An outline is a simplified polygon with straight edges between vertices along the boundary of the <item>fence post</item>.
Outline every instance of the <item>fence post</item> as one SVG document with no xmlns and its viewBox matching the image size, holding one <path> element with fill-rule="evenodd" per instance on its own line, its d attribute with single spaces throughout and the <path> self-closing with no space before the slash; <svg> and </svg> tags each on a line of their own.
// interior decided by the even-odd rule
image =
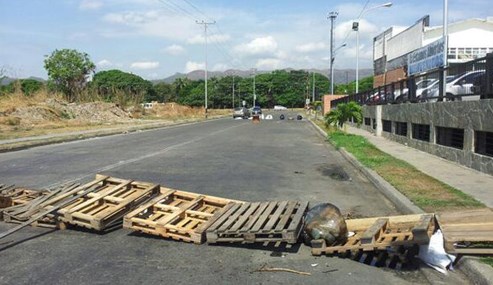
<svg viewBox="0 0 493 285">
<path fill-rule="evenodd" d="M 408 85 L 408 89 L 409 99 L 411 102 L 415 102 L 416 100 L 416 84 L 414 75 L 411 75 L 409 78 Z"/>
<path fill-rule="evenodd" d="M 444 89 L 444 83 L 443 85 L 444 80 L 447 80 L 444 77 L 443 67 L 441 67 L 439 73 L 439 91 L 438 102 L 443 102 L 443 99 L 446 94 L 445 93 L 446 91 Z"/>
<path fill-rule="evenodd" d="M 484 97 L 487 98 L 493 98 L 493 53 L 488 53 L 486 56 L 485 77 L 485 91 Z"/>
</svg>

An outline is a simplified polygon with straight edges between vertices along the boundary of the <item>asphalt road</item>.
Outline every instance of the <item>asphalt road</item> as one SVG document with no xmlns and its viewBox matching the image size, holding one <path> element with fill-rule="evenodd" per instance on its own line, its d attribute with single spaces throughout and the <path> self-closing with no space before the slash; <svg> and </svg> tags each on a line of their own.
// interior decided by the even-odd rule
<svg viewBox="0 0 493 285">
<path fill-rule="evenodd" d="M 14 152 L 0 154 L 0 183 L 42 188 L 70 181 L 89 181 L 97 172 L 122 178 L 153 182 L 172 188 L 246 201 L 285 200 L 306 200 L 312 203 L 329 202 L 336 204 L 345 213 L 349 212 L 355 217 L 376 216 L 398 214 L 391 203 L 332 147 L 326 143 L 308 121 L 278 120 L 279 112 L 274 112 L 275 119 L 255 124 L 248 120 L 223 119 L 188 125 L 40 147 Z M 289 248 L 274 248 L 270 246 L 214 246 L 189 244 L 135 233 L 120 229 L 103 234 L 77 229 L 53 232 L 43 228 L 26 228 L 21 231 L 0 241 L 0 284 L 140 284 L 232 284 L 356 284 L 402 284 L 423 283 L 464 284 L 466 280 L 456 274 L 445 278 L 430 270 L 424 272 L 414 269 L 401 271 L 371 267 L 351 260 L 334 257 L 312 257 L 308 247 L 299 245 Z M 311 276 L 279 272 L 256 272 L 263 265 L 288 268 L 310 272 Z M 13 226 L 0 222 L 0 232 Z"/>
</svg>

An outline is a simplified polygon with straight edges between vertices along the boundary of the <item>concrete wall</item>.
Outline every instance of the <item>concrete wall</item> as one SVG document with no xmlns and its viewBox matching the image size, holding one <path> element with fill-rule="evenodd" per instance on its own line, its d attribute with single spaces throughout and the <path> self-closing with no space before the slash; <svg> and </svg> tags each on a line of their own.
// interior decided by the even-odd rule
<svg viewBox="0 0 493 285">
<path fill-rule="evenodd" d="M 372 125 L 368 126 L 362 124 L 362 127 L 368 131 L 432 154 L 458 163 L 471 168 L 493 175 L 493 157 L 481 155 L 474 152 L 475 143 L 474 145 L 475 131 L 493 132 L 493 100 L 482 100 L 478 101 L 448 102 L 386 105 L 380 106 L 363 106 L 363 118 L 371 118 Z M 463 150 L 436 144 L 436 131 L 435 127 L 443 127 L 464 129 L 464 146 Z M 430 142 L 421 141 L 412 138 L 412 124 L 421 124 L 430 125 Z M 395 134 L 395 122 L 406 122 L 408 131 L 406 137 Z M 387 120 L 392 121 L 392 133 L 382 132 L 382 120 Z M 375 130 L 373 127 L 373 118 L 377 124 Z"/>
</svg>

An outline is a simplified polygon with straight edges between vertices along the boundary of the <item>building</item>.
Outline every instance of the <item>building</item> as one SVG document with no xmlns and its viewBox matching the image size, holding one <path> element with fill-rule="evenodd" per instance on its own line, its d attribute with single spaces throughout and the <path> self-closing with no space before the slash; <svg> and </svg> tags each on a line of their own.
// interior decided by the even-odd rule
<svg viewBox="0 0 493 285">
<path fill-rule="evenodd" d="M 385 85 L 392 82 L 398 81 L 407 77 L 408 58 L 408 54 L 441 39 L 443 34 L 443 26 L 429 27 L 429 16 L 425 16 L 406 29 L 400 30 L 392 27 L 375 37 L 373 43 L 374 67 L 374 87 Z M 485 56 L 488 53 L 493 52 L 493 17 L 489 17 L 485 19 L 470 19 L 448 24 L 448 31 L 449 36 L 448 47 L 448 61 L 449 65 L 468 61 L 476 58 Z"/>
</svg>

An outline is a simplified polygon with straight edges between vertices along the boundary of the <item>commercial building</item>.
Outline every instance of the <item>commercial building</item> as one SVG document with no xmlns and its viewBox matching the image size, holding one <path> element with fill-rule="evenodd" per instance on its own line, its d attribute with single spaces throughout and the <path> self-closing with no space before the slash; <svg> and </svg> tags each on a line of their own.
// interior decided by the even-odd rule
<svg viewBox="0 0 493 285">
<path fill-rule="evenodd" d="M 380 86 L 406 78 L 408 74 L 408 54 L 441 39 L 443 34 L 443 26 L 429 27 L 430 16 L 425 16 L 417 21 L 416 23 L 404 30 L 392 27 L 375 37 L 373 43 L 374 69 L 374 87 Z M 474 18 L 448 24 L 448 61 L 449 65 L 468 61 L 476 58 L 483 57 L 488 53 L 493 52 L 493 17 L 489 17 L 485 19 L 478 19 Z"/>
</svg>

